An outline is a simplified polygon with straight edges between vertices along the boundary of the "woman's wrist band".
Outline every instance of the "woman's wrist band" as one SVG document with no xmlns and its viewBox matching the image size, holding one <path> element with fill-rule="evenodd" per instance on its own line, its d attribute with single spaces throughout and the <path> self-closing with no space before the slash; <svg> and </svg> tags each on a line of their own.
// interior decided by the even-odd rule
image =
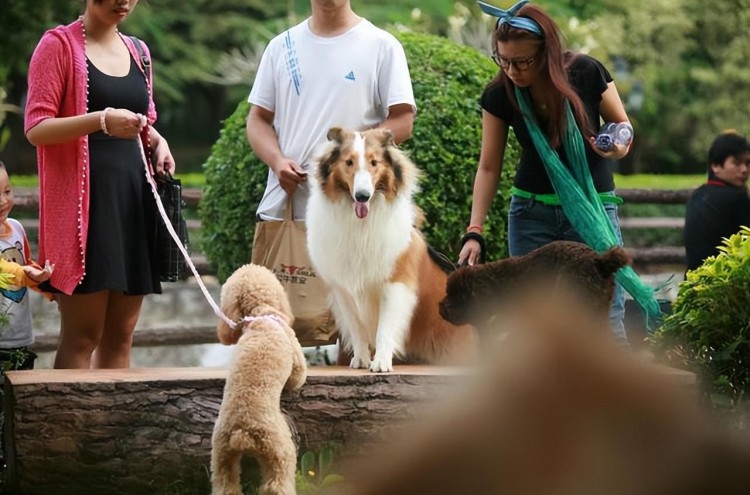
<svg viewBox="0 0 750 495">
<path fill-rule="evenodd" d="M 477 232 L 481 234 L 483 233 L 484 229 L 482 225 L 469 225 L 466 230 L 468 232 Z"/>
<path fill-rule="evenodd" d="M 461 239 L 461 245 L 463 246 L 468 240 L 473 240 L 479 243 L 480 247 L 480 253 L 477 261 L 481 264 L 485 263 L 486 257 L 486 243 L 484 238 L 481 234 L 477 232 L 469 231 L 464 234 Z"/>
<path fill-rule="evenodd" d="M 100 126 L 101 129 L 104 134 L 109 135 L 110 135 L 107 128 L 106 121 L 106 115 L 108 111 L 113 110 L 113 108 L 111 107 L 106 107 L 100 114 L 99 118 Z"/>
</svg>

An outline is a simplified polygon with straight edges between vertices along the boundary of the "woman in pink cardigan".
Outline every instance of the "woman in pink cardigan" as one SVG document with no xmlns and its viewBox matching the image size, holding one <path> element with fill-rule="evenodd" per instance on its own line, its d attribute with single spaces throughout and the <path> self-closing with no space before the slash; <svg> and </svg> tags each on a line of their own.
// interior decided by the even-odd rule
<svg viewBox="0 0 750 495">
<path fill-rule="evenodd" d="M 167 142 L 152 126 L 157 117 L 151 93 L 151 71 L 143 64 L 132 39 L 119 33 L 118 26 L 137 5 L 138 0 L 87 0 L 84 14 L 73 23 L 46 31 L 34 52 L 29 69 L 29 85 L 25 121 L 26 137 L 37 149 L 40 189 L 39 257 L 56 265 L 46 289 L 56 293 L 61 317 L 60 340 L 55 361 L 55 368 L 129 368 L 133 333 L 145 294 L 162 293 L 153 253 L 157 216 L 154 197 L 149 192 L 139 140 L 156 171 L 174 172 L 174 161 Z M 145 45 L 140 43 L 148 59 L 150 55 Z"/>
</svg>

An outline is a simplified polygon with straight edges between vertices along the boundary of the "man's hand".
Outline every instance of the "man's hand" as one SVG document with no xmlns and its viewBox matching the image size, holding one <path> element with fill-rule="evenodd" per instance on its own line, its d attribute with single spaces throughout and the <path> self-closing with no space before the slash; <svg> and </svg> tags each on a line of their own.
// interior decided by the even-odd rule
<svg viewBox="0 0 750 495">
<path fill-rule="evenodd" d="M 278 176 L 281 188 L 289 195 L 294 194 L 299 184 L 307 181 L 307 172 L 300 167 L 294 160 L 284 157 L 284 158 L 275 163 L 273 167 L 274 173 Z"/>
</svg>

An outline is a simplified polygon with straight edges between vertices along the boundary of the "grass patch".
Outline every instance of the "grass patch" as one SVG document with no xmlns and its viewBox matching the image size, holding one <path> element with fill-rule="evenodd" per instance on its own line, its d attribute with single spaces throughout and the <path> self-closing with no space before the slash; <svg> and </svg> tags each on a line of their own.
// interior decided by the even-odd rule
<svg viewBox="0 0 750 495">
<path fill-rule="evenodd" d="M 647 174 L 625 175 L 615 174 L 615 183 L 618 189 L 684 189 L 696 187 L 704 183 L 707 180 L 705 174 L 697 175 L 667 175 Z"/>
<path fill-rule="evenodd" d="M 12 175 L 10 178 L 11 185 L 14 187 L 18 187 L 29 188 L 38 187 L 39 183 L 38 176 L 36 175 Z"/>
</svg>

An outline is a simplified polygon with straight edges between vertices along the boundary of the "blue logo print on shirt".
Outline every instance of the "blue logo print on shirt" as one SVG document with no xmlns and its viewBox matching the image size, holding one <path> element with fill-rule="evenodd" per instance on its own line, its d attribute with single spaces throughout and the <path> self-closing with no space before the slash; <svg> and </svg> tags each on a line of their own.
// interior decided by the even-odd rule
<svg viewBox="0 0 750 495">
<path fill-rule="evenodd" d="M 350 71 L 345 77 L 345 79 L 353 81 L 355 81 L 355 76 L 353 72 L 354 71 Z"/>
<path fill-rule="evenodd" d="M 299 62 L 297 58 L 296 49 L 290 35 L 290 31 L 286 31 L 285 44 L 286 52 L 285 56 L 286 60 L 286 66 L 288 73 L 297 95 L 300 95 L 301 90 L 302 78 L 300 73 Z"/>
</svg>

